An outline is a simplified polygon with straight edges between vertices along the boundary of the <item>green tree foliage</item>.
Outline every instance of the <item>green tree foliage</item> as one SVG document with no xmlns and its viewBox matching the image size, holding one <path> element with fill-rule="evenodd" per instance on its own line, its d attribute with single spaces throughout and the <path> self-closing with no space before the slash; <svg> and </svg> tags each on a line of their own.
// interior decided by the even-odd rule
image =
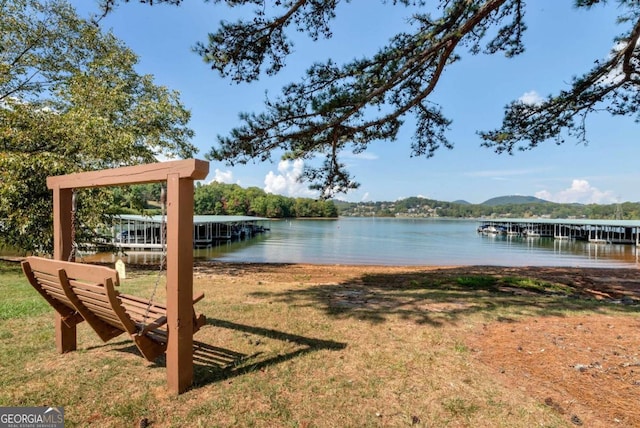
<svg viewBox="0 0 640 428">
<path fill-rule="evenodd" d="M 132 214 L 153 215 L 160 214 L 162 210 L 161 207 L 161 191 L 162 185 L 159 183 L 145 184 L 113 188 L 111 194 L 113 198 L 112 212 L 121 214 L 126 213 Z"/>
<path fill-rule="evenodd" d="M 432 156 L 441 147 L 451 148 L 453 143 L 445 136 L 451 122 L 430 99 L 446 67 L 462 59 L 465 54 L 502 54 L 511 57 L 522 53 L 527 9 L 540 7 L 537 3 L 520 0 L 393 0 L 389 6 L 406 7 L 411 30 L 397 34 L 374 55 L 339 65 L 330 59 L 312 64 L 299 82 L 286 85 L 278 97 L 266 99 L 263 113 L 241 113 L 242 123 L 207 154 L 210 158 L 231 163 L 245 163 L 252 159 L 268 159 L 273 152 L 284 150 L 286 159 L 309 159 L 317 155 L 325 157 L 322 166 L 307 166 L 303 177 L 326 196 L 358 186 L 339 157 L 346 151 L 361 153 L 375 140 L 395 140 L 406 118 L 412 116 L 415 127 L 410 156 Z M 592 112 L 602 108 L 614 115 L 629 115 L 638 120 L 640 50 L 637 43 L 640 36 L 640 3 L 636 0 L 574 0 L 575 7 L 589 10 L 597 6 L 618 8 L 621 33 L 611 54 L 595 62 L 591 70 L 573 80 L 568 88 L 538 104 L 512 103 L 506 107 L 503 125 L 497 130 L 479 132 L 484 145 L 500 153 L 531 149 L 548 140 L 564 143 L 566 135 L 586 143 L 585 118 Z M 331 25 L 338 5 L 350 1 L 284 0 L 210 0 L 231 7 L 255 5 L 252 16 L 235 22 L 223 21 L 196 50 L 213 69 L 235 82 L 248 82 L 258 79 L 263 73 L 275 74 L 285 66 L 287 56 L 292 52 L 291 32 L 305 33 L 312 39 L 331 37 Z M 122 0 L 102 0 L 103 11 L 107 13 Z M 179 5 L 181 0 L 141 0 L 150 4 L 163 3 Z"/>
<path fill-rule="evenodd" d="M 194 196 L 194 212 L 199 215 L 248 215 L 273 218 L 304 217 L 337 217 L 338 211 L 333 201 L 317 200 L 306 198 L 291 198 L 267 193 L 256 187 L 252 187 L 245 189 L 236 184 L 228 184 L 213 182 L 206 185 L 200 183 L 196 185 Z"/>
<path fill-rule="evenodd" d="M 49 252 L 52 248 L 51 227 L 52 201 L 45 182 L 47 176 L 151 162 L 159 155 L 190 158 L 197 149 L 188 141 L 194 133 L 187 126 L 191 114 L 180 102 L 178 94 L 154 83 L 151 76 L 137 74 L 134 68 L 138 60 L 135 54 L 109 33 L 105 34 L 94 24 L 79 18 L 72 7 L 64 0 L 4 0 L 0 5 L 0 242 L 29 251 Z M 107 190 L 81 191 L 78 222 L 88 231 L 105 221 L 104 217 L 113 201 L 113 194 Z"/>
</svg>

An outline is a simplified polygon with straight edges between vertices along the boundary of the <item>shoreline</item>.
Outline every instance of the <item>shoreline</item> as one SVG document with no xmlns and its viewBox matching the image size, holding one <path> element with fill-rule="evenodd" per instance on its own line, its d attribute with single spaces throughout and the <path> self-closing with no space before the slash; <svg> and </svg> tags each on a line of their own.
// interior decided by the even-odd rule
<svg viewBox="0 0 640 428">
<path fill-rule="evenodd" d="M 640 304 L 640 276 L 636 268 L 609 268 L 593 267 L 589 268 L 546 266 L 523 266 L 463 265 L 420 266 L 406 265 L 389 266 L 383 265 L 348 265 L 332 264 L 284 263 L 218 262 L 194 263 L 194 278 L 205 281 L 225 277 L 232 277 L 243 281 L 290 282 L 292 278 L 298 282 L 312 285 L 317 284 L 336 283 L 393 287 L 414 282 L 431 282 L 435 284 L 444 279 L 475 277 L 492 277 L 497 279 L 512 278 L 523 278 L 567 286 L 574 290 L 575 294 L 598 299 L 616 300 L 627 299 L 627 304 Z"/>
<path fill-rule="evenodd" d="M 196 260 L 193 265 L 194 280 L 200 281 L 219 277 L 230 276 L 251 282 L 264 280 L 269 277 L 268 282 L 289 282 L 293 278 L 309 284 L 332 282 L 367 282 L 374 281 L 397 285 L 411 278 L 419 277 L 436 282 L 441 278 L 490 276 L 497 278 L 507 278 L 520 277 L 560 284 L 573 288 L 579 293 L 599 299 L 608 299 L 615 300 L 623 298 L 632 299 L 634 304 L 640 304 L 640 276 L 637 268 L 617 267 L 528 266 L 474 265 L 363 265 L 351 264 L 287 263 L 204 261 Z M 157 266 L 152 264 L 143 264 L 127 263 L 127 274 L 142 275 L 158 272 Z M 1 256 L 0 260 L 10 263 L 19 263 L 24 257 L 13 257 Z M 84 261 L 113 267 L 113 263 Z"/>
</svg>

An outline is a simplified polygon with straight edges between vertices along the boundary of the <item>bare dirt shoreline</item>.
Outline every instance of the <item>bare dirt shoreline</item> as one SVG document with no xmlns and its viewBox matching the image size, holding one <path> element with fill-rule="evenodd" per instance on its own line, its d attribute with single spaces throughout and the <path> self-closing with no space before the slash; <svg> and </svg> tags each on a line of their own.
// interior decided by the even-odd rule
<svg viewBox="0 0 640 428">
<path fill-rule="evenodd" d="M 391 275 L 396 274 L 427 273 L 434 277 L 452 277 L 458 275 L 493 275 L 501 277 L 510 276 L 519 276 L 568 285 L 574 288 L 577 294 L 598 299 L 610 299 L 614 300 L 626 298 L 640 302 L 640 273 L 637 269 L 617 268 L 542 267 L 538 266 L 527 267 L 477 266 L 394 266 L 372 265 L 342 265 L 261 263 L 195 262 L 194 275 L 223 274 L 232 276 L 253 275 L 264 278 L 281 274 L 311 276 L 318 282 L 377 274 Z"/>
</svg>

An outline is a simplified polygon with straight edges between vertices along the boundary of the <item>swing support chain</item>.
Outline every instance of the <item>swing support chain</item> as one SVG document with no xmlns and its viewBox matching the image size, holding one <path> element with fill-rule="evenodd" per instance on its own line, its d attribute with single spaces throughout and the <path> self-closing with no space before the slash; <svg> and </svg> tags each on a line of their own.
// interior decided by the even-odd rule
<svg viewBox="0 0 640 428">
<path fill-rule="evenodd" d="M 160 202 L 161 206 L 161 228 L 160 232 L 161 244 L 161 256 L 159 268 L 153 290 L 144 314 L 142 324 L 138 334 L 140 334 L 146 329 L 148 316 L 156 294 L 160 281 L 165 269 L 166 261 L 166 208 L 166 190 L 163 185 L 161 188 Z"/>
<path fill-rule="evenodd" d="M 71 235 L 71 248 L 68 259 L 69 262 L 75 262 L 76 255 L 77 251 L 76 234 L 76 227 L 77 205 L 77 189 L 72 189 L 71 214 L 71 225 L 70 229 Z"/>
</svg>

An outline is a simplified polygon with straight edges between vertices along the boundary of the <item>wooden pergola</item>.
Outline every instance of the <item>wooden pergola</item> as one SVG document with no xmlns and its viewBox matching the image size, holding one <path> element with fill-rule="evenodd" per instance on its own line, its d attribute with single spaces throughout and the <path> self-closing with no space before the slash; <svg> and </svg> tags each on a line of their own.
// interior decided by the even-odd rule
<svg viewBox="0 0 640 428">
<path fill-rule="evenodd" d="M 209 163 L 199 159 L 182 160 L 49 177 L 46 185 L 53 191 L 53 216 L 54 250 L 53 259 L 67 261 L 72 250 L 72 201 L 73 189 L 100 187 L 163 182 L 167 182 L 167 317 L 168 339 L 166 355 L 167 384 L 170 391 L 180 394 L 190 387 L 193 381 L 193 271 L 193 249 L 192 234 L 193 224 L 194 180 L 204 179 L 209 173 Z M 77 345 L 76 327 L 69 328 L 62 321 L 60 315 L 56 313 L 55 329 L 57 350 L 61 353 L 75 350 Z"/>
</svg>

